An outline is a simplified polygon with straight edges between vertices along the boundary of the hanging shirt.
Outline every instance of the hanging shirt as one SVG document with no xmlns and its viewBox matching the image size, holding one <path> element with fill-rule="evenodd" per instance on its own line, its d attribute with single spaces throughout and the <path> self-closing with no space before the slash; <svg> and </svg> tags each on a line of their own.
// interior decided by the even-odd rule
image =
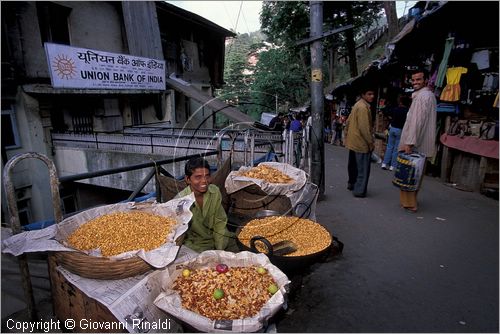
<svg viewBox="0 0 500 334">
<path fill-rule="evenodd" d="M 221 250 L 225 249 L 228 243 L 228 232 L 226 228 L 227 222 L 227 216 L 222 206 L 222 196 L 219 189 L 216 185 L 210 184 L 207 191 L 203 197 L 203 206 L 201 209 L 196 202 L 190 209 L 193 215 L 184 242 L 185 245 L 195 251 L 199 252 L 216 249 Z M 192 192 L 189 186 L 179 193 L 177 197 L 187 196 Z"/>
<path fill-rule="evenodd" d="M 440 101 L 447 101 L 452 102 L 460 100 L 460 91 L 461 93 L 460 85 L 460 81 L 461 75 L 467 73 L 468 69 L 464 67 L 455 67 L 451 68 L 448 68 L 446 75 L 447 81 L 447 86 L 443 90 L 440 97 Z"/>
<path fill-rule="evenodd" d="M 487 69 L 490 67 L 489 60 L 489 50 L 481 50 L 473 53 L 471 60 L 471 64 L 472 63 L 478 64 L 477 65 L 478 70 L 482 70 Z"/>
</svg>

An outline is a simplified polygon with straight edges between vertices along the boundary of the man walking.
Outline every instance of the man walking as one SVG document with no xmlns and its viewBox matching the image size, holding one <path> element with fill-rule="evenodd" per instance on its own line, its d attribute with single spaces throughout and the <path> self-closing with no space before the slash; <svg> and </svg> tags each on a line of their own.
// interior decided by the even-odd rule
<svg viewBox="0 0 500 334">
<path fill-rule="evenodd" d="M 366 195 L 368 181 L 370 173 L 371 153 L 374 148 L 374 142 L 372 132 L 372 120 L 370 103 L 373 102 L 375 95 L 374 90 L 367 88 L 361 89 L 361 97 L 353 107 L 351 112 L 347 120 L 346 133 L 346 146 L 349 150 L 348 167 L 348 189 L 352 190 L 354 197 L 365 197 Z"/>
<path fill-rule="evenodd" d="M 415 152 L 425 155 L 427 159 L 432 158 L 435 153 L 436 121 L 436 99 L 433 92 L 427 87 L 428 79 L 428 74 L 426 70 L 419 69 L 412 72 L 411 78 L 414 91 L 412 95 L 412 102 L 410 106 L 402 132 L 399 147 L 399 151 L 403 151 L 408 154 Z M 400 191 L 400 200 L 401 206 L 409 211 L 413 212 L 417 212 L 417 198 L 418 188 L 417 191 Z M 420 185 L 423 178 L 423 172 L 420 181 Z"/>
</svg>

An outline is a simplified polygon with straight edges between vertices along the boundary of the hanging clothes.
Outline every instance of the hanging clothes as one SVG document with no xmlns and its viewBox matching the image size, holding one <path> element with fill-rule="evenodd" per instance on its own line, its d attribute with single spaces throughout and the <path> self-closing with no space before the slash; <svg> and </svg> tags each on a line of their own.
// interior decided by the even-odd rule
<svg viewBox="0 0 500 334">
<path fill-rule="evenodd" d="M 443 57 L 438 70 L 435 87 L 443 87 L 446 70 L 447 69 L 449 56 L 454 43 L 454 37 L 451 37 L 446 39 L 445 44 Z"/>
<path fill-rule="evenodd" d="M 478 70 L 482 70 L 487 69 L 490 67 L 489 58 L 489 50 L 481 50 L 473 53 L 471 60 L 471 64 L 472 63 L 478 64 L 477 65 Z"/>
<path fill-rule="evenodd" d="M 446 75 L 447 81 L 447 85 L 442 92 L 440 98 L 441 101 L 446 101 L 451 102 L 458 101 L 460 98 L 461 89 L 460 86 L 460 81 L 461 75 L 467 73 L 468 69 L 464 67 L 453 67 L 448 69 Z"/>
</svg>

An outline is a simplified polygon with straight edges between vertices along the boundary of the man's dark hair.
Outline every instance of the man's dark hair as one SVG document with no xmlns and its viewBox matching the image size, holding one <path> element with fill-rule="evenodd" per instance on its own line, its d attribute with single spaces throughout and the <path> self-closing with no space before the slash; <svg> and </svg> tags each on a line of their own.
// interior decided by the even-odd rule
<svg viewBox="0 0 500 334">
<path fill-rule="evenodd" d="M 198 168 L 205 168 L 209 170 L 210 172 L 210 166 L 209 164 L 204 158 L 200 157 L 195 157 L 188 160 L 188 161 L 185 166 L 185 175 L 189 177 L 193 174 L 194 170 Z"/>
<path fill-rule="evenodd" d="M 375 92 L 375 89 L 373 87 L 367 86 L 362 86 L 359 90 L 360 94 L 365 94 L 369 91 Z"/>
<path fill-rule="evenodd" d="M 419 73 L 423 73 L 424 77 L 424 80 L 429 78 L 429 72 L 424 68 L 418 68 L 411 70 L 410 75 L 414 76 L 412 75 Z"/>
</svg>

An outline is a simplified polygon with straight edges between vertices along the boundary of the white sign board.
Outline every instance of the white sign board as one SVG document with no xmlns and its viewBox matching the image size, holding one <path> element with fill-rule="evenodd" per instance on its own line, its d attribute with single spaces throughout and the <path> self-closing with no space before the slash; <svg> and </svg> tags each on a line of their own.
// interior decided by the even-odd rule
<svg viewBox="0 0 500 334">
<path fill-rule="evenodd" d="M 128 55 L 112 53 L 49 43 L 45 43 L 45 48 L 48 61 L 52 85 L 55 88 L 113 89 L 165 90 L 165 61 Z"/>
</svg>

